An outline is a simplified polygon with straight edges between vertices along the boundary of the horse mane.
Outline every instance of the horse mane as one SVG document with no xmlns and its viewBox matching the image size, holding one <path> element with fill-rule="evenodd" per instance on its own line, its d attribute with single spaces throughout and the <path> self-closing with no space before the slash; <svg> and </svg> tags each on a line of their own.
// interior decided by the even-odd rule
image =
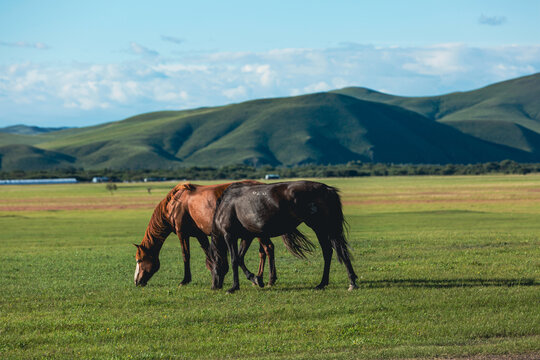
<svg viewBox="0 0 540 360">
<path fill-rule="evenodd" d="M 148 225 L 144 236 L 141 245 L 150 250 L 158 253 L 168 235 L 173 231 L 173 226 L 169 223 L 167 210 L 168 204 L 176 199 L 185 191 L 192 191 L 196 189 L 196 185 L 188 183 L 183 183 L 175 186 L 155 208 Z"/>
<path fill-rule="evenodd" d="M 232 183 L 235 184 L 247 184 L 258 185 L 265 184 L 255 180 L 250 179 L 246 179 L 238 182 Z"/>
<path fill-rule="evenodd" d="M 218 199 L 219 202 L 224 193 L 230 189 L 235 189 L 233 188 L 241 187 L 247 185 L 260 185 L 264 184 L 255 180 L 243 180 L 241 181 L 235 182 L 228 184 L 229 185 L 225 188 L 223 190 L 220 195 Z M 217 210 L 217 205 L 216 208 Z"/>
<path fill-rule="evenodd" d="M 192 191 L 193 191 L 199 186 L 188 182 L 180 185 L 181 188 L 185 190 Z"/>
</svg>

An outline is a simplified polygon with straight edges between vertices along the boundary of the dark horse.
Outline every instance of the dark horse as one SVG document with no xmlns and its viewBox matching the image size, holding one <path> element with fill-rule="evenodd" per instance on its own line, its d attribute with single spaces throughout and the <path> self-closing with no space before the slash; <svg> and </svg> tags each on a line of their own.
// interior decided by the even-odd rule
<svg viewBox="0 0 540 360">
<path fill-rule="evenodd" d="M 207 265 L 209 269 L 208 256 L 208 236 L 211 232 L 213 219 L 217 201 L 222 194 L 232 183 L 206 186 L 186 183 L 176 185 L 156 207 L 147 228 L 141 244 L 137 246 L 136 259 L 137 263 L 134 278 L 135 284 L 144 286 L 160 267 L 159 255 L 162 245 L 171 232 L 175 232 L 180 240 L 184 263 L 184 277 L 180 285 L 188 284 L 191 280 L 190 259 L 190 237 L 196 237 L 207 257 Z M 240 256 L 240 264 L 248 279 L 258 286 L 265 286 L 262 278 L 266 256 L 268 256 L 270 267 L 270 276 L 269 285 L 273 284 L 277 278 L 274 259 L 274 246 L 269 237 L 259 239 L 260 245 L 259 250 L 260 262 L 257 277 L 244 266 L 243 258 L 252 240 L 242 241 Z M 309 248 L 310 243 L 297 232 L 282 235 L 286 247 L 294 254 L 301 255 L 303 250 Z M 246 180 L 241 183 L 247 186 L 261 183 L 251 180 Z"/>
<path fill-rule="evenodd" d="M 238 268 L 240 261 L 237 246 L 237 238 L 250 239 L 257 237 L 272 237 L 285 233 L 296 231 L 296 227 L 303 222 L 315 232 L 322 250 L 324 261 L 324 267 L 322 279 L 316 289 L 323 289 L 329 282 L 329 271 L 333 250 L 336 250 L 338 260 L 346 266 L 350 283 L 349 290 L 356 288 L 356 275 L 351 264 L 351 258 L 344 232 L 345 221 L 340 198 L 337 189 L 318 182 L 302 181 L 254 185 L 234 184 L 227 188 L 219 200 L 215 212 L 209 256 L 212 274 L 212 289 L 222 288 L 224 278 L 228 270 L 227 251 L 230 252 L 233 274 L 233 285 L 229 292 L 233 292 L 239 289 Z"/>
</svg>

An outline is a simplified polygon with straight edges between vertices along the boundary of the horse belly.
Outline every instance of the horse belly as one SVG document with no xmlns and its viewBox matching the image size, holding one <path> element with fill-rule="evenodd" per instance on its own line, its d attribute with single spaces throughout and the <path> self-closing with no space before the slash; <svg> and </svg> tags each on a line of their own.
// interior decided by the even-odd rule
<svg viewBox="0 0 540 360">
<path fill-rule="evenodd" d="M 283 211 L 277 211 L 274 209 L 270 209 L 266 208 L 265 211 L 250 209 L 238 215 L 238 219 L 243 229 L 247 234 L 245 235 L 250 235 L 258 237 L 274 237 L 291 232 L 301 223 L 288 216 L 284 216 Z"/>
</svg>

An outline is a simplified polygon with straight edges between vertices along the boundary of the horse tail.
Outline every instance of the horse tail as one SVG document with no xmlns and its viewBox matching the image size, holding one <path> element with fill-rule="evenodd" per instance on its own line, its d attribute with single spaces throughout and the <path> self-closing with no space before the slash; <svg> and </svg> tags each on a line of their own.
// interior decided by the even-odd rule
<svg viewBox="0 0 540 360">
<path fill-rule="evenodd" d="M 228 188 L 227 186 L 221 193 L 217 194 L 216 204 L 215 207 L 212 224 L 211 239 L 209 246 L 209 249 L 207 257 L 207 267 L 211 267 L 219 264 L 224 262 L 228 265 L 227 257 L 228 251 L 224 238 L 220 235 L 221 233 L 216 224 L 216 219 L 219 207 L 222 202 L 223 195 Z"/>
<path fill-rule="evenodd" d="M 302 259 L 306 259 L 305 253 L 311 253 L 315 247 L 313 243 L 302 233 L 296 228 L 293 232 L 282 235 L 283 242 L 288 251 L 295 256 Z"/>
<path fill-rule="evenodd" d="M 328 228 L 331 245 L 336 252 L 339 263 L 348 262 L 353 259 L 349 251 L 349 245 L 347 241 L 346 234 L 348 234 L 349 226 L 343 214 L 342 205 L 338 189 L 333 187 L 328 187 L 328 191 L 327 196 L 329 209 Z"/>
<path fill-rule="evenodd" d="M 211 234 L 211 239 L 206 257 L 206 264 L 208 269 L 211 270 L 215 266 L 221 262 L 221 261 L 226 260 L 228 250 L 223 240 L 216 234 L 214 228 Z"/>
<path fill-rule="evenodd" d="M 212 232 L 211 236 L 211 240 L 209 246 L 208 255 L 207 253 L 206 261 L 207 267 L 211 267 L 218 264 L 223 263 L 228 264 L 227 256 L 228 252 L 228 248 L 223 238 L 219 238 L 219 236 Z"/>
</svg>

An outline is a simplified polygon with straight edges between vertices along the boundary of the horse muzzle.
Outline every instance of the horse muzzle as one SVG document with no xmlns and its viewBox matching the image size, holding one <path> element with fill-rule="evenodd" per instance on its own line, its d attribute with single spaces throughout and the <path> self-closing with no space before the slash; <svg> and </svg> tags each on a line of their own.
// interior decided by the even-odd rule
<svg viewBox="0 0 540 360">
<path fill-rule="evenodd" d="M 143 287 L 147 285 L 147 282 L 145 281 L 137 281 L 136 279 L 135 284 L 136 286 L 140 286 Z"/>
</svg>

